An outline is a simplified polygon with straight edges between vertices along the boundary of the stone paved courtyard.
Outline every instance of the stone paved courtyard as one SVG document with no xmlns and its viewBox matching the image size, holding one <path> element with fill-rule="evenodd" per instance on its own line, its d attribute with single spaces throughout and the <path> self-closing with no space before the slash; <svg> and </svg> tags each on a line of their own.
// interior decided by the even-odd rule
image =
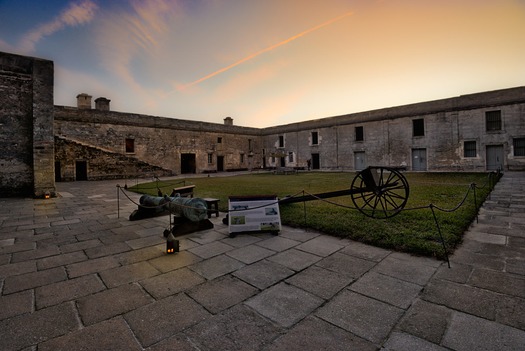
<svg viewBox="0 0 525 351">
<path fill-rule="evenodd" d="M 445 262 L 390 251 L 299 229 L 284 227 L 280 234 L 243 234 L 231 239 L 221 218 L 212 217 L 213 229 L 180 237 L 180 253 L 166 256 L 163 231 L 169 224 L 168 215 L 132 222 L 127 217 L 137 207 L 122 195 L 117 202 L 117 181 L 57 183 L 60 197 L 48 200 L 18 199 L 0 199 L 0 350 L 6 350 L 394 350 L 524 350 L 525 340 L 525 173 L 506 173 L 480 212 L 479 223 L 474 223 L 466 233 L 464 242 L 451 258 L 451 269 Z M 135 202 L 140 195 L 129 194 Z"/>
</svg>

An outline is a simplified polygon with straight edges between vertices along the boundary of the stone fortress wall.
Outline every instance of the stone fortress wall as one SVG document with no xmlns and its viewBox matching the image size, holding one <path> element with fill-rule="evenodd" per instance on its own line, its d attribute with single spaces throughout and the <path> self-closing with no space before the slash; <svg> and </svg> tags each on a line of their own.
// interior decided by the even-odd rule
<svg viewBox="0 0 525 351">
<path fill-rule="evenodd" d="M 95 108 L 92 107 L 92 97 L 84 93 L 77 95 L 77 107 L 53 106 L 53 62 L 4 53 L 0 53 L 0 117 L 2 150 L 0 154 L 0 196 L 31 193 L 37 196 L 54 191 L 54 181 L 86 180 L 164 176 L 182 174 L 264 169 L 282 167 L 307 169 L 309 160 L 312 169 L 348 171 L 359 170 L 371 165 L 399 167 L 412 171 L 454 171 L 525 170 L 525 87 L 513 88 L 326 118 L 266 128 L 248 128 L 234 125 L 232 117 L 226 117 L 223 124 L 194 121 L 111 111 L 109 99 L 102 97 L 95 99 Z"/>
<path fill-rule="evenodd" d="M 50 196 L 55 193 L 54 170 L 53 102 L 54 66 L 52 61 L 4 53 L 0 52 L 0 197 L 15 196 L 33 196 L 42 197 L 46 195 Z"/>
</svg>

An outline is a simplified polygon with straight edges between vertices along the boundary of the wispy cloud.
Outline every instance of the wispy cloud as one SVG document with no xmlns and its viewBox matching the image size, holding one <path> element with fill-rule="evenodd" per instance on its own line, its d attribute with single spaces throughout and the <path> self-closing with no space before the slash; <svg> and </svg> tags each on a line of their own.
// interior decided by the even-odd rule
<svg viewBox="0 0 525 351">
<path fill-rule="evenodd" d="M 295 35 L 289 38 L 245 57 L 240 60 L 205 76 L 187 84 L 179 86 L 178 90 L 183 90 L 185 89 L 203 82 L 211 78 L 227 71 L 237 66 L 255 58 L 262 54 L 273 50 L 279 47 L 289 43 L 299 38 L 324 27 L 336 22 L 348 16 L 352 15 L 352 12 L 348 12 L 342 15 L 341 15 L 323 23 L 310 28 Z"/>
<path fill-rule="evenodd" d="M 43 24 L 39 26 L 24 36 L 20 44 L 19 49 L 25 53 L 30 53 L 34 52 L 36 44 L 43 38 L 59 31 L 67 27 L 72 27 L 85 24 L 92 21 L 99 6 L 94 2 L 90 0 L 82 0 L 84 1 L 72 3 L 61 13 L 51 21 Z"/>
</svg>

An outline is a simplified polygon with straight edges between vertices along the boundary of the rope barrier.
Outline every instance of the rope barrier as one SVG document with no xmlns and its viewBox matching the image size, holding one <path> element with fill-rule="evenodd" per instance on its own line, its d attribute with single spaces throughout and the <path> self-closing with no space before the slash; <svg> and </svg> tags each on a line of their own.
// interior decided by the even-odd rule
<svg viewBox="0 0 525 351">
<path fill-rule="evenodd" d="M 456 211 L 464 205 L 471 191 L 473 191 L 476 211 L 478 211 L 477 202 L 477 196 L 476 189 L 484 189 L 488 186 L 490 191 L 494 188 L 495 184 L 501 177 L 501 173 L 497 171 L 488 174 L 486 182 L 481 187 L 475 183 L 471 183 L 462 199 L 453 207 L 448 209 L 437 206 L 431 203 L 428 205 L 409 208 L 402 208 L 396 212 L 430 209 L 433 217 L 449 268 L 450 264 L 446 245 L 435 211 L 447 213 L 451 213 Z M 346 205 L 334 202 L 302 190 L 293 195 L 289 195 L 282 199 L 271 203 L 267 203 L 263 205 L 249 208 L 250 209 L 227 209 L 227 216 L 232 212 L 247 211 L 255 210 L 273 205 L 277 205 L 287 199 L 294 198 L 301 194 L 303 197 L 307 195 L 309 199 L 303 201 L 305 228 L 307 224 L 306 201 L 314 199 L 331 205 L 348 209 L 362 211 L 358 207 Z M 120 192 L 124 194 L 127 199 L 140 208 L 151 209 L 166 209 L 173 200 L 169 196 L 164 196 L 165 202 L 155 206 L 149 206 L 138 203 L 131 198 L 124 190 L 128 190 L 117 185 L 117 204 L 120 208 Z M 201 209 L 195 207 L 177 204 L 178 208 Z M 149 188 L 139 188 L 142 189 L 161 189 L 157 186 Z M 186 181 L 179 181 L 168 186 L 185 182 Z M 170 227 L 171 225 L 171 210 L 170 212 Z M 478 220 L 478 213 L 476 213 L 476 220 Z M 156 177 L 158 185 L 159 179 Z M 456 184 L 448 184 L 451 185 L 458 185 Z M 120 213 L 119 207 L 118 216 Z M 463 186 L 467 184 L 460 184 Z"/>
</svg>

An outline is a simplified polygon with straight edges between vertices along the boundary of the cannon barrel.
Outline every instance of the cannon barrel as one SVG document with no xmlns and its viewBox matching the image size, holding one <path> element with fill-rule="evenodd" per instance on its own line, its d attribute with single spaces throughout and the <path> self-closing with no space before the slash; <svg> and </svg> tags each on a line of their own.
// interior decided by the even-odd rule
<svg viewBox="0 0 525 351">
<path fill-rule="evenodd" d="M 197 198 L 175 197 L 169 197 L 170 201 L 167 205 L 168 210 L 177 216 L 186 218 L 193 222 L 197 222 L 202 220 L 207 219 L 207 203 L 203 199 Z"/>
<path fill-rule="evenodd" d="M 164 197 L 159 197 L 147 195 L 140 196 L 140 201 L 139 211 L 145 215 L 152 213 L 160 213 L 168 210 L 176 216 L 185 218 L 193 222 L 197 222 L 207 218 L 207 203 L 203 199 L 197 198 L 189 198 L 177 196 L 173 197 L 163 196 Z"/>
</svg>

